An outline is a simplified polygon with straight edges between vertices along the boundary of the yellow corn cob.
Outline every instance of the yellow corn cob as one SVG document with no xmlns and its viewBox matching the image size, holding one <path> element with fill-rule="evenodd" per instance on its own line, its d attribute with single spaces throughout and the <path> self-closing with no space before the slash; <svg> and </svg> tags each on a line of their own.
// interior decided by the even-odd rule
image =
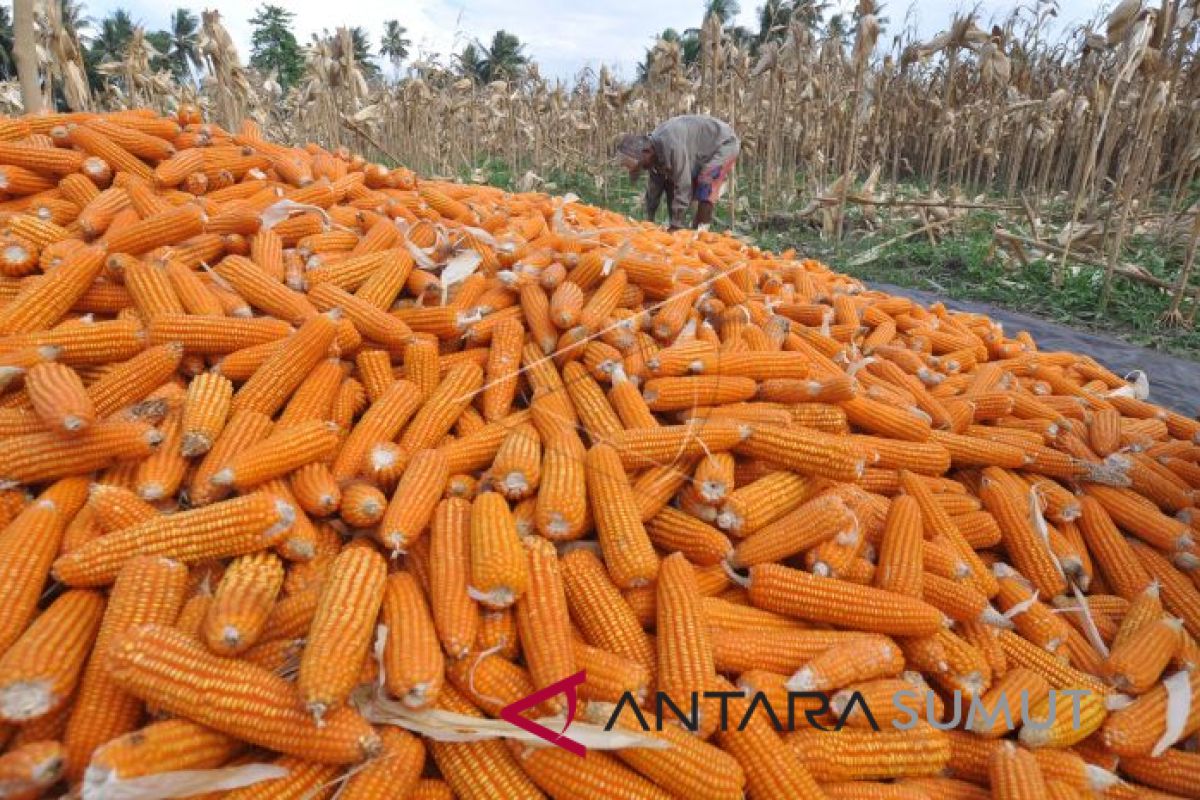
<svg viewBox="0 0 1200 800">
<path fill-rule="evenodd" d="M 187 570 L 180 563 L 159 557 L 144 557 L 131 560 L 116 578 L 64 736 L 67 761 L 67 774 L 73 781 L 82 778 L 92 754 L 100 745 L 135 728 L 141 714 L 141 702 L 128 694 L 113 682 L 106 669 L 106 659 L 114 641 L 128 630 L 146 623 L 173 624 L 183 604 Z"/>
<path fill-rule="evenodd" d="M 75 688 L 100 625 L 105 603 L 104 597 L 97 592 L 78 590 L 64 593 L 41 615 L 33 622 L 0 659 L 0 720 L 11 722 L 24 722 L 50 714 L 66 702 Z"/>
<path fill-rule="evenodd" d="M 411 573 L 397 571 L 388 577 L 382 606 L 381 623 L 387 627 L 387 639 L 384 647 L 383 664 L 387 690 L 410 708 L 423 708 L 435 700 L 441 688 L 444 671 L 444 662 L 433 620 L 421 589 Z"/>
<path fill-rule="evenodd" d="M 187 458 L 203 455 L 209 451 L 223 429 L 229 414 L 233 393 L 232 383 L 226 378 L 214 373 L 203 373 L 194 377 L 189 384 L 184 404 L 180 453 Z"/>
<path fill-rule="evenodd" d="M 26 374 L 25 386 L 34 409 L 46 427 L 69 436 L 79 433 L 96 421 L 96 410 L 78 374 L 65 364 L 48 362 L 35 365 Z"/>
<path fill-rule="evenodd" d="M 1089 484 L 1085 490 L 1088 496 L 1095 498 L 1104 508 L 1116 524 L 1150 545 L 1170 552 L 1182 548 L 1191 541 L 1190 530 L 1186 524 L 1161 513 L 1153 502 L 1129 489 Z"/>
<path fill-rule="evenodd" d="M 470 519 L 470 587 L 475 598 L 491 608 L 504 608 L 516 601 L 528 586 L 528 569 L 511 511 L 501 495 L 486 491 L 477 496 L 472 505 Z"/>
<path fill-rule="evenodd" d="M 242 652 L 254 644 L 266 623 L 267 619 L 283 581 L 283 567 L 276 555 L 266 552 L 242 556 L 234 560 L 224 574 L 214 593 L 213 600 L 208 609 L 203 628 L 204 640 L 213 652 L 226 656 Z"/>
<path fill-rule="evenodd" d="M 400 447 L 409 453 L 436 446 L 438 440 L 448 432 L 465 408 L 469 405 L 480 388 L 483 378 L 482 370 L 476 364 L 466 363 L 451 369 L 416 413 L 399 442 Z"/>
<path fill-rule="evenodd" d="M 1036 703 L 1029 702 L 1029 717 L 1020 730 L 1020 741 L 1028 747 L 1068 747 L 1081 741 L 1099 729 L 1107 714 L 1105 697 L 1086 690 L 1079 690 L 1078 694 L 1064 696 L 1062 692 L 1047 697 Z"/>
<path fill-rule="evenodd" d="M 639 517 L 630 486 L 616 450 L 609 445 L 601 444 L 590 449 L 585 458 L 589 502 L 608 569 L 618 587 L 626 588 L 647 583 L 653 579 L 658 570 L 658 560 Z"/>
<path fill-rule="evenodd" d="M 247 496 L 188 511 L 158 517 L 97 539 L 72 552 L 62 556 L 54 563 L 53 573 L 57 579 L 71 586 L 98 586 L 110 583 L 129 560 L 139 555 L 158 555 L 190 563 L 212 558 L 233 556 L 257 551 L 272 545 L 286 533 L 294 518 L 294 509 L 276 498 L 260 493 Z"/>
<path fill-rule="evenodd" d="M 346 548 L 335 560 L 325 581 L 301 661 L 297 686 L 303 706 L 319 721 L 342 704 L 354 686 L 360 665 L 369 650 L 376 617 L 383 599 L 386 576 L 386 562 L 372 547 Z"/>
<path fill-rule="evenodd" d="M 564 587 L 572 617 L 589 644 L 630 659 L 653 670 L 656 661 L 655 648 L 597 557 L 587 550 L 576 550 L 567 553 L 560 559 Z"/>
</svg>

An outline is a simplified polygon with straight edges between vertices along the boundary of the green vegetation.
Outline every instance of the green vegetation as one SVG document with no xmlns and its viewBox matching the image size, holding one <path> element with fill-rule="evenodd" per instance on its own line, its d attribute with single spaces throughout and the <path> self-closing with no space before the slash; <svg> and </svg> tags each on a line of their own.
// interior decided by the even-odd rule
<svg viewBox="0 0 1200 800">
<path fill-rule="evenodd" d="M 304 54 L 291 30 L 295 14 L 280 6 L 265 4 L 260 6 L 249 22 L 253 27 L 250 64 L 257 69 L 275 74 L 280 85 L 286 89 L 296 84 L 304 72 Z"/>
</svg>

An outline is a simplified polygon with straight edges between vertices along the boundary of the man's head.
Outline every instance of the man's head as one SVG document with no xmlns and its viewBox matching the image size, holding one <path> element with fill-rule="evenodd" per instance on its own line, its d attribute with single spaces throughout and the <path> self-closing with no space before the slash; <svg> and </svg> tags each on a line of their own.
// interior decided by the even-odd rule
<svg viewBox="0 0 1200 800">
<path fill-rule="evenodd" d="M 629 173 L 631 180 L 639 177 L 641 170 L 648 169 L 654 165 L 655 156 L 652 144 L 649 136 L 644 134 L 626 134 L 619 139 L 617 146 L 617 155 L 619 162 Z"/>
</svg>

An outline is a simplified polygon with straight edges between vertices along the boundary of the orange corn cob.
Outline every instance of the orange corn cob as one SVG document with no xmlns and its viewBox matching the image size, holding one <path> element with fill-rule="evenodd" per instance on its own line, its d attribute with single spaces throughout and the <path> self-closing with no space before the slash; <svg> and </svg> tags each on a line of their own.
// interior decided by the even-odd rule
<svg viewBox="0 0 1200 800">
<path fill-rule="evenodd" d="M 141 703 L 115 684 L 106 670 L 106 660 L 114 642 L 127 631 L 146 623 L 173 624 L 183 604 L 187 570 L 178 562 L 156 557 L 144 557 L 131 560 L 117 577 L 112 590 L 63 740 L 66 751 L 68 777 L 75 781 L 82 777 L 94 751 L 103 744 L 135 728 L 141 714 Z"/>
<path fill-rule="evenodd" d="M 431 527 L 430 546 L 430 585 L 429 594 L 436 632 L 446 653 L 455 659 L 464 656 L 475 639 L 480 619 L 478 607 L 469 595 L 470 504 L 465 500 L 451 498 L 440 502 L 435 511 Z"/>
<path fill-rule="evenodd" d="M 567 604 L 556 551 L 550 542 L 536 537 L 529 537 L 524 543 L 529 578 L 527 590 L 517 599 L 515 617 L 524 657 L 536 688 L 542 688 L 561 680 L 577 671 Z"/>
<path fill-rule="evenodd" d="M 51 713 L 67 701 L 76 686 L 99 628 L 105 605 L 104 597 L 100 593 L 84 590 L 63 593 L 42 615 L 38 616 L 0 659 L 0 719 L 9 722 L 25 722 Z"/>
<path fill-rule="evenodd" d="M 301 661 L 297 685 L 302 703 L 318 722 L 340 707 L 354 686 L 360 666 L 369 649 L 376 616 L 383 600 L 386 576 L 386 563 L 372 547 L 346 548 L 334 561 L 323 587 Z"/>
<path fill-rule="evenodd" d="M 394 553 L 405 552 L 425 530 L 443 493 L 449 474 L 446 456 L 439 450 L 422 450 L 415 455 L 409 463 L 381 521 L 376 535 L 380 542 Z"/>
<path fill-rule="evenodd" d="M 235 455 L 217 472 L 209 480 L 217 485 L 230 486 L 243 491 L 269 480 L 283 476 L 301 467 L 330 455 L 339 443 L 335 428 L 331 423 L 320 420 L 312 420 L 282 429 Z"/>
<path fill-rule="evenodd" d="M 203 373 L 190 380 L 184 405 L 180 451 L 183 456 L 192 458 L 209 452 L 222 430 L 228 417 L 233 395 L 233 385 L 228 379 L 214 373 Z"/>
<path fill-rule="evenodd" d="M 283 581 L 284 574 L 282 564 L 274 554 L 263 552 L 242 556 L 234 560 L 225 572 L 216 588 L 204 622 L 203 631 L 204 640 L 213 652 L 226 656 L 245 651 L 255 643 L 265 624 Z"/>
<path fill-rule="evenodd" d="M 376 754 L 381 746 L 378 737 L 357 713 L 345 708 L 326 715 L 318 727 L 299 702 L 293 686 L 259 667 L 209 654 L 203 646 L 179 632 L 156 625 L 144 625 L 129 632 L 116 641 L 109 661 L 114 680 L 128 691 L 161 708 L 247 742 L 320 763 L 350 763 Z"/>
<path fill-rule="evenodd" d="M 309 319 L 255 370 L 253 374 L 235 395 L 232 407 L 234 411 L 249 410 L 272 415 L 283 405 L 307 375 L 325 356 L 335 336 L 337 326 L 327 316 L 318 315 Z"/>
<path fill-rule="evenodd" d="M 54 564 L 53 573 L 58 580 L 73 586 L 98 586 L 110 583 L 129 560 L 139 555 L 159 555 L 190 563 L 212 558 L 233 556 L 257 551 L 270 546 L 288 530 L 294 516 L 294 509 L 281 501 L 262 493 L 254 494 L 189 511 L 158 517 L 97 539 L 59 558 Z"/>
<path fill-rule="evenodd" d="M 77 434 L 95 422 L 96 416 L 95 408 L 78 375 L 68 365 L 52 362 L 34 365 L 26 375 L 25 387 L 35 410 L 47 428 L 69 435 Z"/>
<path fill-rule="evenodd" d="M 597 557 L 587 550 L 575 550 L 562 555 L 561 565 L 564 587 L 572 616 L 589 644 L 630 659 L 651 669 L 656 663 L 655 648 Z"/>
<path fill-rule="evenodd" d="M 759 564 L 750 569 L 750 601 L 761 608 L 814 621 L 851 626 L 859 630 L 898 635 L 920 636 L 933 634 L 942 627 L 941 616 L 937 610 L 917 599 L 878 589 L 850 584 L 834 578 L 822 578 L 774 564 Z"/>
<path fill-rule="evenodd" d="M 988 779 L 993 791 L 993 796 L 1002 800 L 1030 800 L 1050 797 L 1042 771 L 1037 761 L 1032 754 L 1010 742 L 1004 742 L 992 753 L 988 767 Z"/>
<path fill-rule="evenodd" d="M 385 726 L 376 730 L 382 744 L 380 754 L 372 761 L 351 776 L 340 790 L 340 800 L 371 800 L 375 798 L 389 796 L 411 798 L 415 796 L 415 787 L 419 784 L 426 755 L 425 748 L 420 738 L 400 728 Z"/>
<path fill-rule="evenodd" d="M 221 355 L 257 345 L 278 342 L 286 338 L 293 330 L 285 321 L 265 317 L 245 318 L 168 313 L 159 315 L 150 320 L 147 329 L 150 342 L 156 344 L 179 341 L 187 352 L 208 355 Z"/>
<path fill-rule="evenodd" d="M 162 442 L 162 433 L 146 424 L 137 422 L 104 422 L 91 427 L 78 437 L 69 440 L 52 433 L 36 433 L 10 438 L 4 451 L 0 456 L 0 479 L 11 484 L 30 484 L 107 467 L 117 459 L 135 459 L 149 454 Z"/>
<path fill-rule="evenodd" d="M 658 570 L 658 559 L 638 515 L 630 487 L 617 451 L 609 445 L 599 444 L 588 451 L 585 460 L 589 500 L 599 539 L 606 556 L 606 563 L 615 583 L 623 588 L 644 584 L 653 579 Z"/>
</svg>

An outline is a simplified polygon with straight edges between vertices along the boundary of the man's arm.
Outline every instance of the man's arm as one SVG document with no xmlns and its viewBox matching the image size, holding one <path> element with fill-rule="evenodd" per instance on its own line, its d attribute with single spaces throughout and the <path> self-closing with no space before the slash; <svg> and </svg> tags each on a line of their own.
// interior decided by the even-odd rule
<svg viewBox="0 0 1200 800">
<path fill-rule="evenodd" d="M 652 222 L 654 221 L 658 210 L 665 187 L 662 181 L 652 172 L 647 175 L 647 186 L 644 197 L 646 219 Z"/>
</svg>

